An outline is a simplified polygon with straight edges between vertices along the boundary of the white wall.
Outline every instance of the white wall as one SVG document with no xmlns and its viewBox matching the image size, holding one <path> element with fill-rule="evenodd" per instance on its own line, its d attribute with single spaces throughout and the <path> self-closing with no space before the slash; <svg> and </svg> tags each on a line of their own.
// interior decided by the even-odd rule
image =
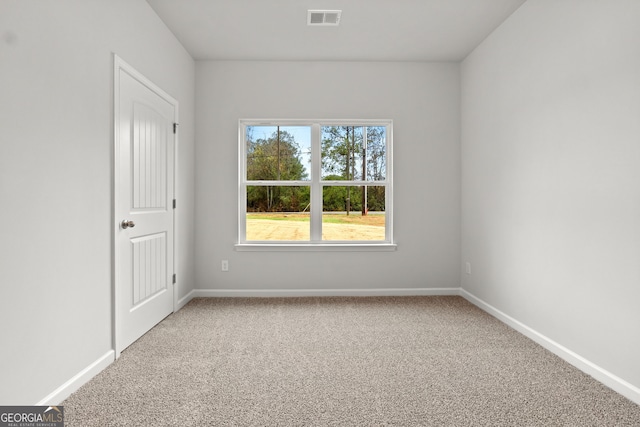
<svg viewBox="0 0 640 427">
<path fill-rule="evenodd" d="M 196 67 L 196 171 L 196 221 L 197 289 L 218 289 L 247 290 L 300 289 L 459 288 L 459 206 L 459 64 L 336 62 L 224 62 L 197 62 Z M 394 119 L 394 228 L 398 251 L 375 253 L 286 252 L 282 253 L 234 252 L 237 235 L 238 121 L 242 118 L 333 118 Z M 230 272 L 220 272 L 221 259 L 229 259 Z"/>
<path fill-rule="evenodd" d="M 180 293 L 186 295 L 193 285 L 193 192 L 194 62 L 144 0 L 61 1 L 3 0 L 0 5 L 0 191 L 2 228 L 0 242 L 0 404 L 35 404 L 112 349 L 112 273 L 113 51 L 179 100 L 181 117 L 178 170 L 178 191 L 180 202 L 178 233 Z"/>
<path fill-rule="evenodd" d="M 472 276 L 463 275 L 463 289 L 633 386 L 640 387 L 640 167 L 640 2 L 633 0 L 529 0 L 475 50 L 462 64 L 462 261 L 472 262 Z"/>
</svg>

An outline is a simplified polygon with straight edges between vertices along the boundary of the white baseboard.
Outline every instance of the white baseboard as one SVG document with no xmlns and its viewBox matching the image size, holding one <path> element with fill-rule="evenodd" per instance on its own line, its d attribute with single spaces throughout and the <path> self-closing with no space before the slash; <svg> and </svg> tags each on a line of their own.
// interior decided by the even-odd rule
<svg viewBox="0 0 640 427">
<path fill-rule="evenodd" d="M 370 288 L 368 289 L 238 289 L 195 289 L 190 294 L 191 298 L 200 297 L 296 297 L 319 296 L 456 296 L 460 295 L 460 288 Z"/>
<path fill-rule="evenodd" d="M 195 290 L 191 290 L 187 295 L 177 301 L 176 306 L 174 310 L 174 313 L 178 311 L 191 301 L 194 297 L 194 294 Z"/>
<path fill-rule="evenodd" d="M 57 405 L 90 380 L 112 363 L 115 359 L 115 352 L 112 349 L 59 387 L 36 404 L 36 406 Z"/>
<path fill-rule="evenodd" d="M 460 289 L 460 295 L 467 300 L 478 307 L 524 335 L 569 363 L 635 403 L 640 405 L 640 388 L 629 383 L 556 342 L 508 315 L 475 296 L 464 289 Z"/>
</svg>

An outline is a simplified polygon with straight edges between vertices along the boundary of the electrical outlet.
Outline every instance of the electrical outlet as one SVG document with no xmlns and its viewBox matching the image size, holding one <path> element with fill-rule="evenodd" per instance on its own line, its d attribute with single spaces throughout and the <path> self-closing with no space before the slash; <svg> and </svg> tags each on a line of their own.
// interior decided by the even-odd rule
<svg viewBox="0 0 640 427">
<path fill-rule="evenodd" d="M 229 264 L 228 260 L 222 260 L 221 265 L 221 270 L 227 272 L 225 271 L 229 271 Z"/>
<path fill-rule="evenodd" d="M 467 275 L 471 275 L 471 264 L 470 262 L 466 262 L 465 266 L 465 270 Z"/>
</svg>

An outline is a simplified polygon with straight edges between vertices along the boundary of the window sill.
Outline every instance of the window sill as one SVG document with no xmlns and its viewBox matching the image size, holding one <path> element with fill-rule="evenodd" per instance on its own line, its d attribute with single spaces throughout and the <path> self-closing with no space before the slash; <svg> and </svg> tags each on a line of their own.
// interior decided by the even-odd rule
<svg viewBox="0 0 640 427">
<path fill-rule="evenodd" d="M 274 252 L 285 252 L 289 251 L 302 252 L 381 252 L 395 251 L 398 245 L 391 243 L 340 243 L 330 244 L 324 243 L 320 244 L 304 243 L 244 243 L 235 245 L 235 251 Z"/>
</svg>

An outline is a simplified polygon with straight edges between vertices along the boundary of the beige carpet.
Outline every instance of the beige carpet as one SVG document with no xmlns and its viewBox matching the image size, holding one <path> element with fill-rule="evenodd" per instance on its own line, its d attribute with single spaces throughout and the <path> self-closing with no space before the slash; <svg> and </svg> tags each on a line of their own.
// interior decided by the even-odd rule
<svg viewBox="0 0 640 427">
<path fill-rule="evenodd" d="M 526 426 L 640 426 L 640 406 L 617 394 L 459 297 L 377 297 L 373 298 L 348 298 L 196 299 L 165 320 L 126 350 L 117 361 L 63 402 L 67 426 Z"/>
</svg>

